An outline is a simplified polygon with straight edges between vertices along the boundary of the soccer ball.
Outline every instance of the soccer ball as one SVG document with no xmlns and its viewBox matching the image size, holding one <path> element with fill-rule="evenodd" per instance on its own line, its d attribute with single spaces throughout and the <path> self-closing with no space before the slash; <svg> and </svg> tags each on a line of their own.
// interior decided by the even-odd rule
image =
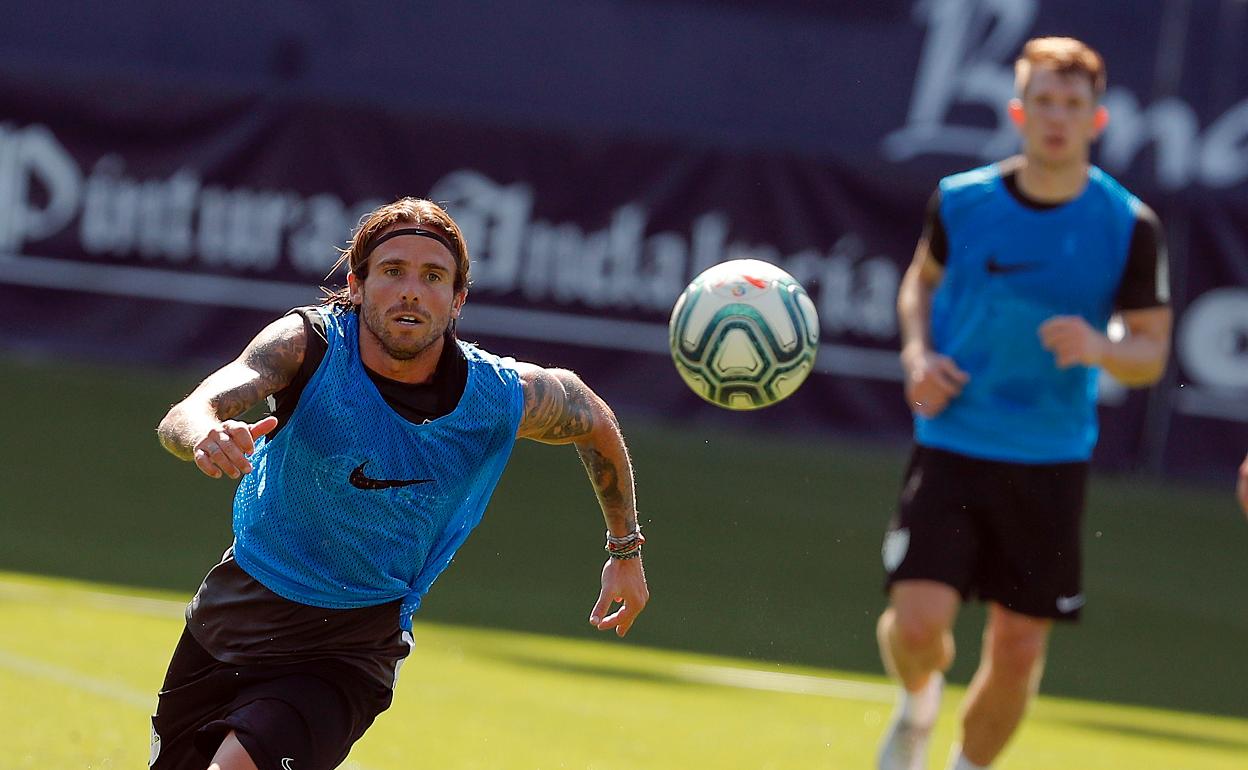
<svg viewBox="0 0 1248 770">
<path fill-rule="evenodd" d="M 750 410 L 769 406 L 789 396 L 801 385 L 813 368 L 817 350 L 819 330 L 816 308 L 803 288 L 791 275 L 771 264 L 750 258 L 724 262 L 707 269 L 693 280 L 676 301 L 669 324 L 669 342 L 676 369 L 689 387 L 708 402 L 733 410 Z"/>
</svg>

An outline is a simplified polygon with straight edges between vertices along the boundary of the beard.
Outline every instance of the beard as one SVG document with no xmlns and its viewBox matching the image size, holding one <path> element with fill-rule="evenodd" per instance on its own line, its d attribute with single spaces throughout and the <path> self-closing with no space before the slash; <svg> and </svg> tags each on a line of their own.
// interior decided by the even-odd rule
<svg viewBox="0 0 1248 770">
<path fill-rule="evenodd" d="M 384 312 L 365 303 L 360 309 L 365 326 L 378 341 L 387 355 L 395 360 L 404 361 L 413 359 L 428 349 L 445 335 L 450 326 L 450 320 L 440 323 L 425 311 L 416 309 L 392 308 Z M 394 332 L 386 318 L 399 311 L 411 313 L 422 319 L 424 323 L 414 328 L 411 333 L 403 334 Z"/>
</svg>

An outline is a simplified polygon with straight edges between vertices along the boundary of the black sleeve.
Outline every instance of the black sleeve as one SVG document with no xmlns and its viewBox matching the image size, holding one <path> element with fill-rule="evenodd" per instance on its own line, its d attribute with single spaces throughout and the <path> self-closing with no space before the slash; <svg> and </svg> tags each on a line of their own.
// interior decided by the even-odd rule
<svg viewBox="0 0 1248 770">
<path fill-rule="evenodd" d="M 318 368 L 328 349 L 327 337 L 324 320 L 313 306 L 294 308 L 287 315 L 296 313 L 303 319 L 306 338 L 304 357 L 299 369 L 289 385 L 273 394 L 270 398 L 271 414 L 278 418 L 278 425 L 269 435 L 271 439 L 281 430 L 292 414 L 304 389 Z"/>
<path fill-rule="evenodd" d="M 1159 217 L 1148 207 L 1141 203 L 1129 246 L 1126 266 L 1115 299 L 1115 310 L 1133 310 L 1167 306 L 1170 301 L 1167 250 L 1164 232 Z"/>
<path fill-rule="evenodd" d="M 947 237 L 940 215 L 941 196 L 938 188 L 929 199 L 926 211 L 922 239 L 927 241 L 930 255 L 936 263 L 942 266 L 946 264 L 948 250 Z"/>
</svg>

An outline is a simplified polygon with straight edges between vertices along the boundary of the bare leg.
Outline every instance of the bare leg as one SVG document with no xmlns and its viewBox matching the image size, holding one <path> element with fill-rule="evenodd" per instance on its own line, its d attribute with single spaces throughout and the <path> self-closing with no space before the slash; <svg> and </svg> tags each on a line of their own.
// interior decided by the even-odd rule
<svg viewBox="0 0 1248 770">
<path fill-rule="evenodd" d="M 951 627 L 961 600 L 955 589 L 936 581 L 908 581 L 894 583 L 890 596 L 890 606 L 880 618 L 877 633 L 882 659 L 890 674 L 899 679 L 904 689 L 896 710 L 882 740 L 876 766 L 878 770 L 919 770 L 926 768 L 927 748 L 939 708 L 943 679 L 942 673 L 951 664 L 954 654 Z"/>
<path fill-rule="evenodd" d="M 899 680 L 908 692 L 916 692 L 924 687 L 932 673 L 947 670 L 954 658 L 954 644 L 951 629 L 960 604 L 960 597 L 956 590 L 946 584 L 928 580 L 908 580 L 895 583 L 890 591 L 890 606 L 882 615 L 877 626 L 877 636 L 882 659 L 888 672 Z"/>
<path fill-rule="evenodd" d="M 256 765 L 238 739 L 232 730 L 224 739 L 214 756 L 207 770 L 258 770 Z"/>
<path fill-rule="evenodd" d="M 998 756 L 1020 723 L 1030 699 L 1038 688 L 1043 669 L 1047 640 L 1053 621 L 1023 615 L 991 602 L 980 664 L 968 689 L 963 706 L 963 727 L 962 754 L 974 764 L 986 767 Z"/>
</svg>

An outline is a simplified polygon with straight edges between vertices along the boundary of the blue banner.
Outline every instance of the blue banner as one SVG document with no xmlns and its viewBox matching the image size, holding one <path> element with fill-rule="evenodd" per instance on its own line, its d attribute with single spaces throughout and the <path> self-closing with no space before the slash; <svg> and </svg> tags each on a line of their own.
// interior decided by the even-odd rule
<svg viewBox="0 0 1248 770">
<path fill-rule="evenodd" d="M 410 93 L 382 100 L 365 89 L 349 100 L 358 72 L 327 66 L 341 54 L 276 36 L 261 11 L 252 40 L 272 41 L 316 87 L 263 88 L 237 70 L 226 85 L 207 77 L 176 79 L 132 69 L 33 69 L 0 58 L 0 291 L 16 322 L 5 347 L 160 363 L 213 362 L 235 355 L 261 323 L 293 305 L 315 302 L 339 247 L 363 211 L 403 194 L 425 195 L 445 203 L 464 229 L 474 257 L 473 284 L 460 332 L 522 358 L 573 366 L 612 401 L 673 419 L 731 419 L 734 424 L 901 437 L 909 431 L 897 360 L 896 290 L 919 233 L 924 202 L 941 175 L 1010 154 L 1017 140 L 1002 111 L 1013 90 L 1011 60 L 1027 36 L 1061 30 L 1097 44 L 1110 63 L 1109 123 L 1096 160 L 1154 206 L 1168 227 L 1177 318 L 1173 370 L 1160 388 L 1131 394 L 1107 379 L 1101 391 L 1105 431 L 1097 461 L 1108 467 L 1224 474 L 1248 446 L 1248 92 L 1234 39 L 1219 44 L 1236 22 L 1219 2 L 1118 6 L 1012 0 L 921 0 L 854 11 L 854 4 L 777 3 L 763 12 L 742 3 L 577 3 L 541 33 L 556 52 L 593 65 L 543 68 L 548 82 L 513 83 L 532 71 L 527 38 L 505 36 L 529 4 L 503 5 L 492 22 L 475 17 L 476 32 L 499 47 L 494 65 L 463 56 L 442 65 Z M 666 323 L 673 301 L 691 277 L 715 262 L 747 256 L 775 262 L 804 283 L 819 312 L 823 335 L 815 376 L 789 402 L 753 415 L 719 413 L 686 390 L 667 359 Z M 374 45 L 402 48 L 415 33 L 401 20 L 369 27 Z M 480 3 L 432 9 L 447 41 Z M 489 83 L 499 92 L 480 107 L 447 103 Z M 615 39 L 606 30 L 631 26 L 670 31 Z M 628 50 L 617 76 L 597 68 Z M 630 83 L 667 84 L 663 93 L 625 87 Z M 181 67 L 206 68 L 189 47 Z M 216 35 L 228 15 L 195 34 Z M 366 2 L 380 17 L 401 11 Z M 493 66 L 515 55 L 515 70 Z"/>
</svg>

